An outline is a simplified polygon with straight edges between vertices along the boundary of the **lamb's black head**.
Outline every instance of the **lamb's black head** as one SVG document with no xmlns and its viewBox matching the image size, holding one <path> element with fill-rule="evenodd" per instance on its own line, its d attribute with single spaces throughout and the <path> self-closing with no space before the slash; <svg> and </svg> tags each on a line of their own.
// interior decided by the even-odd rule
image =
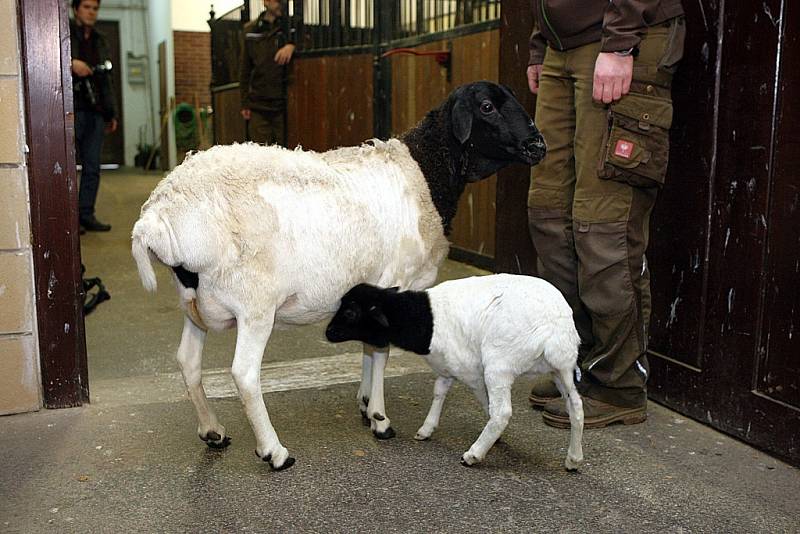
<svg viewBox="0 0 800 534">
<path fill-rule="evenodd" d="M 377 347 L 385 347 L 389 345 L 389 322 L 382 308 L 387 293 L 396 292 L 396 289 L 383 289 L 367 284 L 359 284 L 351 289 L 342 297 L 340 307 L 328 325 L 326 331 L 326 338 L 333 343 L 354 340 L 362 341 Z"/>
<path fill-rule="evenodd" d="M 454 173 L 471 182 L 487 177 L 511 163 L 517 162 L 535 166 L 544 157 L 546 149 L 544 139 L 527 112 L 507 87 L 486 81 L 482 81 L 461 86 L 451 93 L 446 104 L 447 122 L 450 128 L 448 144 L 453 159 Z"/>
</svg>

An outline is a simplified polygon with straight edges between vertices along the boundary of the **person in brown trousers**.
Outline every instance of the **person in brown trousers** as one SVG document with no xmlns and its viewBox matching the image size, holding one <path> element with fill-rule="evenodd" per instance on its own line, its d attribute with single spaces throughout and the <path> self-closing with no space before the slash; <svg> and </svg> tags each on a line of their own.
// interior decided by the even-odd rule
<svg viewBox="0 0 800 534">
<path fill-rule="evenodd" d="M 287 66 L 291 61 L 295 48 L 293 36 L 284 17 L 281 2 L 277 0 L 264 0 L 264 10 L 257 19 L 245 25 L 240 68 L 241 114 L 248 123 L 249 140 L 265 144 L 285 144 L 284 131 L 286 107 L 285 84 Z"/>
<path fill-rule="evenodd" d="M 535 120 L 547 142 L 547 156 L 532 171 L 528 202 L 529 229 L 540 263 L 540 274 L 562 291 L 572 308 L 582 341 L 577 379 L 584 402 L 586 428 L 599 428 L 615 422 L 634 424 L 646 420 L 648 365 L 646 354 L 651 307 L 648 264 L 645 256 L 649 235 L 649 218 L 666 172 L 668 156 L 668 131 L 672 121 L 671 79 L 683 52 L 685 29 L 681 0 L 535 0 L 535 27 L 530 39 L 530 57 L 527 73 L 530 90 L 537 95 Z M 533 405 L 543 407 L 543 420 L 551 426 L 569 427 L 567 409 L 551 381 L 536 382 L 529 397 Z"/>
</svg>

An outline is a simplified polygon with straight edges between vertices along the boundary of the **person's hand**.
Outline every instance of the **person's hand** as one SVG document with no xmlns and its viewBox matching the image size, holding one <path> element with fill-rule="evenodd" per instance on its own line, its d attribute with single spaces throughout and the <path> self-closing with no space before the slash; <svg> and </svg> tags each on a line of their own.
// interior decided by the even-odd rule
<svg viewBox="0 0 800 534">
<path fill-rule="evenodd" d="M 104 129 L 104 132 L 108 134 L 109 133 L 113 133 L 117 130 L 118 126 L 118 122 L 116 118 L 112 118 L 106 125 Z"/>
<path fill-rule="evenodd" d="M 242 108 L 240 112 L 244 120 L 249 121 L 251 118 L 251 110 L 248 108 Z"/>
<path fill-rule="evenodd" d="M 73 73 L 79 77 L 84 77 L 91 76 L 93 72 L 89 65 L 83 61 L 78 59 L 72 59 L 71 64 L 71 69 Z"/>
<path fill-rule="evenodd" d="M 538 64 L 539 65 L 529 65 L 527 69 L 527 75 L 528 85 L 530 90 L 532 94 L 537 94 L 539 89 L 539 79 L 541 75 L 542 65 Z"/>
<path fill-rule="evenodd" d="M 274 57 L 274 61 L 280 65 L 285 65 L 289 63 L 295 50 L 295 45 L 290 43 L 285 45 L 279 49 L 276 53 Z"/>
<path fill-rule="evenodd" d="M 594 100 L 608 104 L 619 99 L 630 91 L 634 59 L 632 55 L 621 56 L 611 52 L 600 52 L 596 61 L 593 80 L 593 89 L 592 96 Z"/>
</svg>

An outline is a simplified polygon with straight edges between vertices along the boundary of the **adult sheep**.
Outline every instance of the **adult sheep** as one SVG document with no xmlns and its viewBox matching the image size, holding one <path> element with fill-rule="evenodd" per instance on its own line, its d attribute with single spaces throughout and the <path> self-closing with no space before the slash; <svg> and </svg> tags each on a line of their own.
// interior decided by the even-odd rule
<svg viewBox="0 0 800 534">
<path fill-rule="evenodd" d="M 530 117 L 508 89 L 490 82 L 477 82 L 457 88 L 446 101 L 398 138 L 320 153 L 247 144 L 218 146 L 190 156 L 159 183 L 144 206 L 132 232 L 132 251 L 145 289 L 155 290 L 157 284 L 150 257 L 172 268 L 185 318 L 177 359 L 197 415 L 199 437 L 211 447 L 226 447 L 230 440 L 208 403 L 201 381 L 201 357 L 206 331 L 237 327 L 237 338 L 231 371 L 257 442 L 256 454 L 274 469 L 285 469 L 294 463 L 271 425 L 261 392 L 260 370 L 263 353 L 274 327 L 310 324 L 332 317 L 344 292 L 360 283 L 420 290 L 432 285 L 449 246 L 446 237 L 466 183 L 484 179 L 512 162 L 535 164 L 544 156 L 545 143 Z M 388 438 L 394 435 L 384 408 L 383 377 L 389 350 L 365 345 L 358 401 L 377 438 Z"/>
</svg>

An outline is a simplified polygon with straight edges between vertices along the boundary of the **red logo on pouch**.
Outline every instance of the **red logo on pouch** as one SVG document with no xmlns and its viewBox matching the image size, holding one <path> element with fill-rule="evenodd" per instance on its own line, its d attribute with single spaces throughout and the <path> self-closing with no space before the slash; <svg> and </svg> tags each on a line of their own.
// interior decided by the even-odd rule
<svg viewBox="0 0 800 534">
<path fill-rule="evenodd" d="M 634 148 L 634 144 L 630 141 L 622 139 L 617 141 L 614 152 L 614 155 L 627 159 L 630 159 Z"/>
</svg>

